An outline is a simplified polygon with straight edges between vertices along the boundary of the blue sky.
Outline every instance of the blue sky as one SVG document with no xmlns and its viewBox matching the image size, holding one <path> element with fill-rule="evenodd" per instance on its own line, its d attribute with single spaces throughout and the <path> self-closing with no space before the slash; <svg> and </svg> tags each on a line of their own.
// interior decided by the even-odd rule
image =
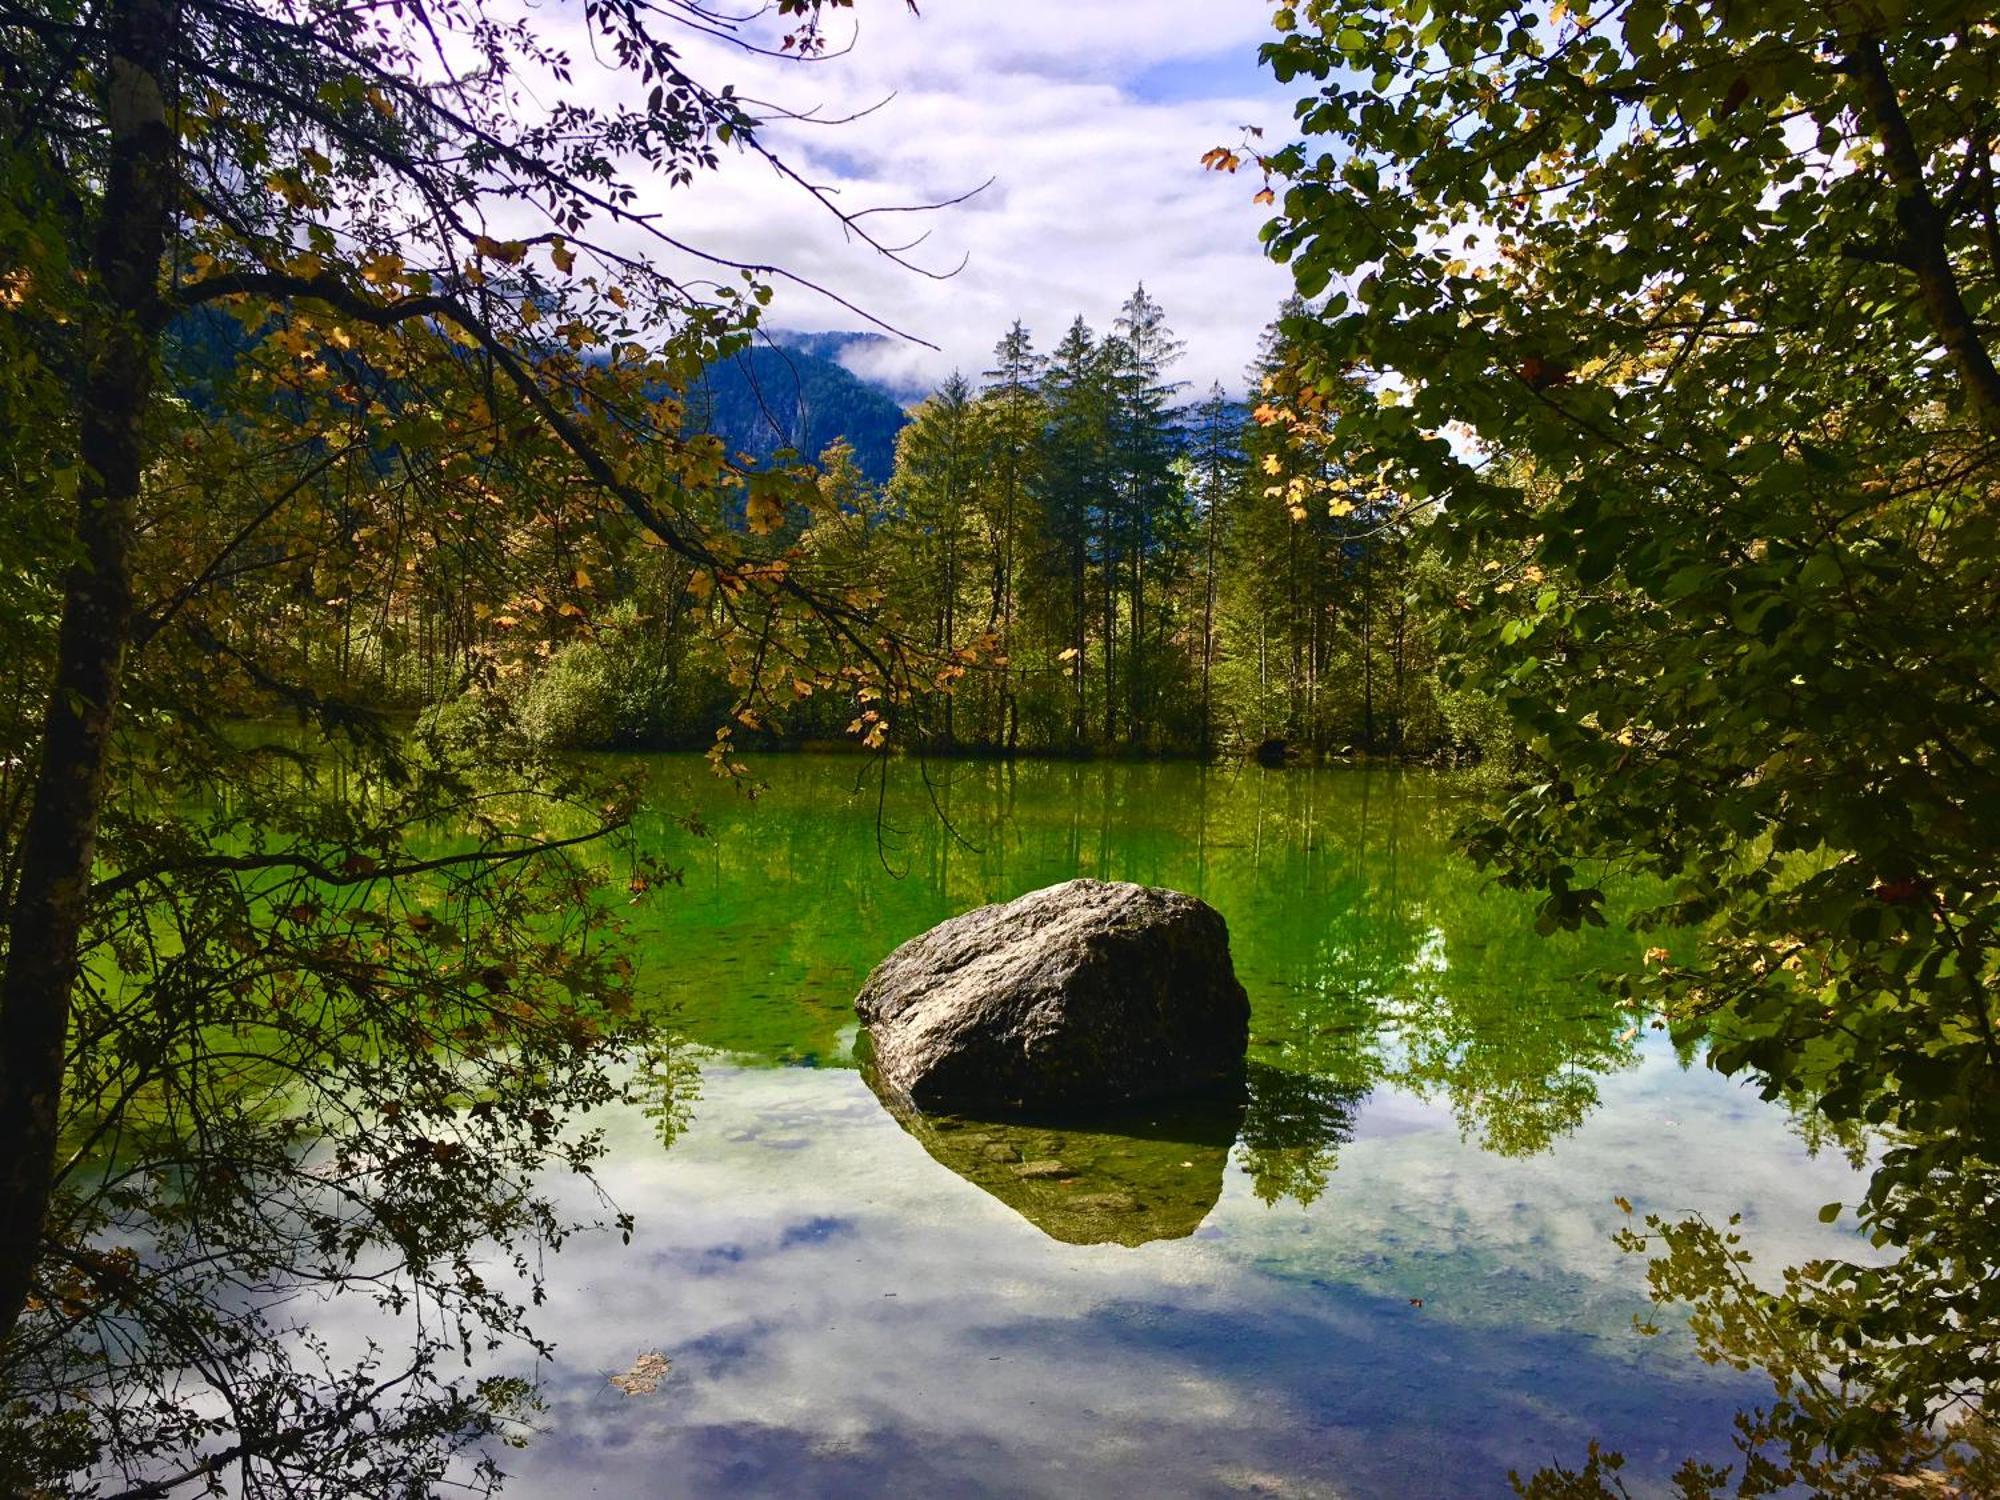
<svg viewBox="0 0 2000 1500">
<path fill-rule="evenodd" d="M 1260 65 L 1255 47 L 1239 47 L 1201 56 L 1169 59 L 1138 69 L 1123 81 L 1135 100 L 1143 103 L 1172 104 L 1211 99 L 1255 97 L 1276 90 L 1276 85 Z"/>
</svg>

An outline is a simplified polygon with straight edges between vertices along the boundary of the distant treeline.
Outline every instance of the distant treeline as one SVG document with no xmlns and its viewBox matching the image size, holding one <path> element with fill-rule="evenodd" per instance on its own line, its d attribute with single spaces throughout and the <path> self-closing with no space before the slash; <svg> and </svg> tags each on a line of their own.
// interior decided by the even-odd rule
<svg viewBox="0 0 2000 1500">
<path fill-rule="evenodd" d="M 881 593 L 904 638 L 946 668 L 917 729 L 900 720 L 895 738 L 943 751 L 1194 754 L 1256 749 L 1311 758 L 1354 753 L 1453 759 L 1475 758 L 1500 731 L 1488 706 L 1449 691 L 1439 678 L 1434 585 L 1418 524 L 1395 498 L 1348 484 L 1336 456 L 1314 443 L 1311 413 L 1284 404 L 1285 347 L 1276 323 L 1266 337 L 1247 402 L 1216 386 L 1191 405 L 1172 374 L 1182 351 L 1159 304 L 1139 288 L 1104 334 L 1077 319 L 1046 355 L 1017 321 L 976 383 L 957 374 L 918 407 L 899 437 L 889 482 L 873 482 L 844 438 L 819 455 L 821 506 L 786 521 L 819 576 Z M 547 743 L 576 746 L 705 744 L 740 708 L 726 668 L 700 649 L 709 599 L 685 580 L 632 577 L 588 638 L 561 648 L 514 690 L 523 725 Z M 855 736 L 856 704 L 826 693 L 744 722 L 794 742 Z"/>
</svg>

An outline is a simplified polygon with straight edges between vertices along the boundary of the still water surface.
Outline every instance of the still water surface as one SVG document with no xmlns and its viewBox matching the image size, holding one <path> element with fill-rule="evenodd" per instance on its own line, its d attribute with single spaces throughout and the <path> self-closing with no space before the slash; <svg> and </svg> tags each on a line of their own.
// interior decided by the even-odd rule
<svg viewBox="0 0 2000 1500">
<path fill-rule="evenodd" d="M 1784 1114 L 1634 1026 L 1590 977 L 1643 941 L 1619 930 L 1549 940 L 1533 933 L 1532 902 L 1498 889 L 1449 849 L 1453 785 L 1429 774 L 1050 764 L 897 767 L 885 784 L 848 759 L 766 758 L 754 801 L 713 780 L 699 759 L 656 759 L 644 842 L 684 876 L 634 909 L 647 988 L 701 1065 L 674 1106 L 614 1117 L 604 1184 L 640 1225 L 632 1245 L 574 1240 L 555 1261 L 542 1328 L 560 1343 L 541 1432 L 507 1463 L 519 1496 L 1445 1496 L 1506 1494 L 1506 1471 L 1579 1456 L 1591 1436 L 1625 1451 L 1646 1494 L 1690 1453 L 1726 1460 L 1731 1413 L 1764 1394 L 1756 1381 L 1702 1366 L 1682 1334 L 1641 1338 L 1642 1268 L 1611 1246 L 1618 1193 L 1646 1208 L 1744 1214 L 1750 1246 L 1768 1266 L 1855 1246 L 1814 1211 L 1857 1190 L 1846 1162 L 1809 1154 Z M 944 916 L 1079 874 L 1178 887 L 1221 909 L 1253 1011 L 1248 1098 L 1229 1110 L 1159 1112 L 1119 1132 L 897 1119 L 854 1067 L 852 996 L 872 964 Z M 628 1396 L 608 1378 L 655 1351 L 672 1363 L 653 1392 Z"/>
</svg>

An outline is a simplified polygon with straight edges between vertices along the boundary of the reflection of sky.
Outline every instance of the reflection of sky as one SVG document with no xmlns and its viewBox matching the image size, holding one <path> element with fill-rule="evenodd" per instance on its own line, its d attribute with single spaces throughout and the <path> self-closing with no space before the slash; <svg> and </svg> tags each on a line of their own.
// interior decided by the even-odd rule
<svg viewBox="0 0 2000 1500">
<path fill-rule="evenodd" d="M 1839 1161 L 1807 1159 L 1778 1114 L 1711 1073 L 1683 1073 L 1656 1050 L 1641 1068 L 1603 1081 L 1603 1105 L 1576 1133 L 1538 1157 L 1508 1161 L 1463 1144 L 1449 1110 L 1381 1090 L 1360 1111 L 1326 1193 L 1310 1206 L 1258 1203 L 1240 1170 L 1195 1236 L 1133 1248 L 1059 1244 L 931 1159 L 848 1071 L 710 1068 L 691 1128 L 665 1153 L 636 1116 L 615 1121 L 606 1186 L 640 1223 L 630 1248 L 609 1237 L 575 1241 L 552 1263 L 551 1300 L 537 1324 L 559 1342 L 543 1433 L 523 1452 L 504 1455 L 514 1496 L 1449 1495 L 1505 1493 L 1505 1470 L 1578 1455 L 1591 1435 L 1620 1448 L 1655 1483 L 1691 1451 L 1726 1458 L 1729 1415 L 1760 1387 L 1701 1367 L 1680 1338 L 1639 1338 L 1640 1266 L 1608 1244 L 1620 1191 L 1644 1208 L 1749 1214 L 1749 1244 L 1770 1264 L 1853 1246 L 1813 1212 L 1856 1186 Z M 655 1348 L 674 1362 L 657 1394 L 626 1398 L 605 1379 Z"/>
</svg>

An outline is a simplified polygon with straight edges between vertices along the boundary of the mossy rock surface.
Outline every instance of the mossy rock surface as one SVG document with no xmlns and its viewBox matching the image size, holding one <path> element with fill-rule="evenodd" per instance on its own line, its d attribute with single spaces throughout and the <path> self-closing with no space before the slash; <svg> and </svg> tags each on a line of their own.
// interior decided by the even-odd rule
<svg viewBox="0 0 2000 1500">
<path fill-rule="evenodd" d="M 1136 1245 L 1188 1237 L 1200 1226 L 1220 1199 L 1229 1154 L 1244 1117 L 1241 1098 L 1202 1099 L 1083 1119 L 985 1120 L 923 1113 L 878 1083 L 878 1092 L 897 1119 L 936 1161 L 1008 1206 L 1053 1239 L 1067 1243 Z"/>
</svg>

